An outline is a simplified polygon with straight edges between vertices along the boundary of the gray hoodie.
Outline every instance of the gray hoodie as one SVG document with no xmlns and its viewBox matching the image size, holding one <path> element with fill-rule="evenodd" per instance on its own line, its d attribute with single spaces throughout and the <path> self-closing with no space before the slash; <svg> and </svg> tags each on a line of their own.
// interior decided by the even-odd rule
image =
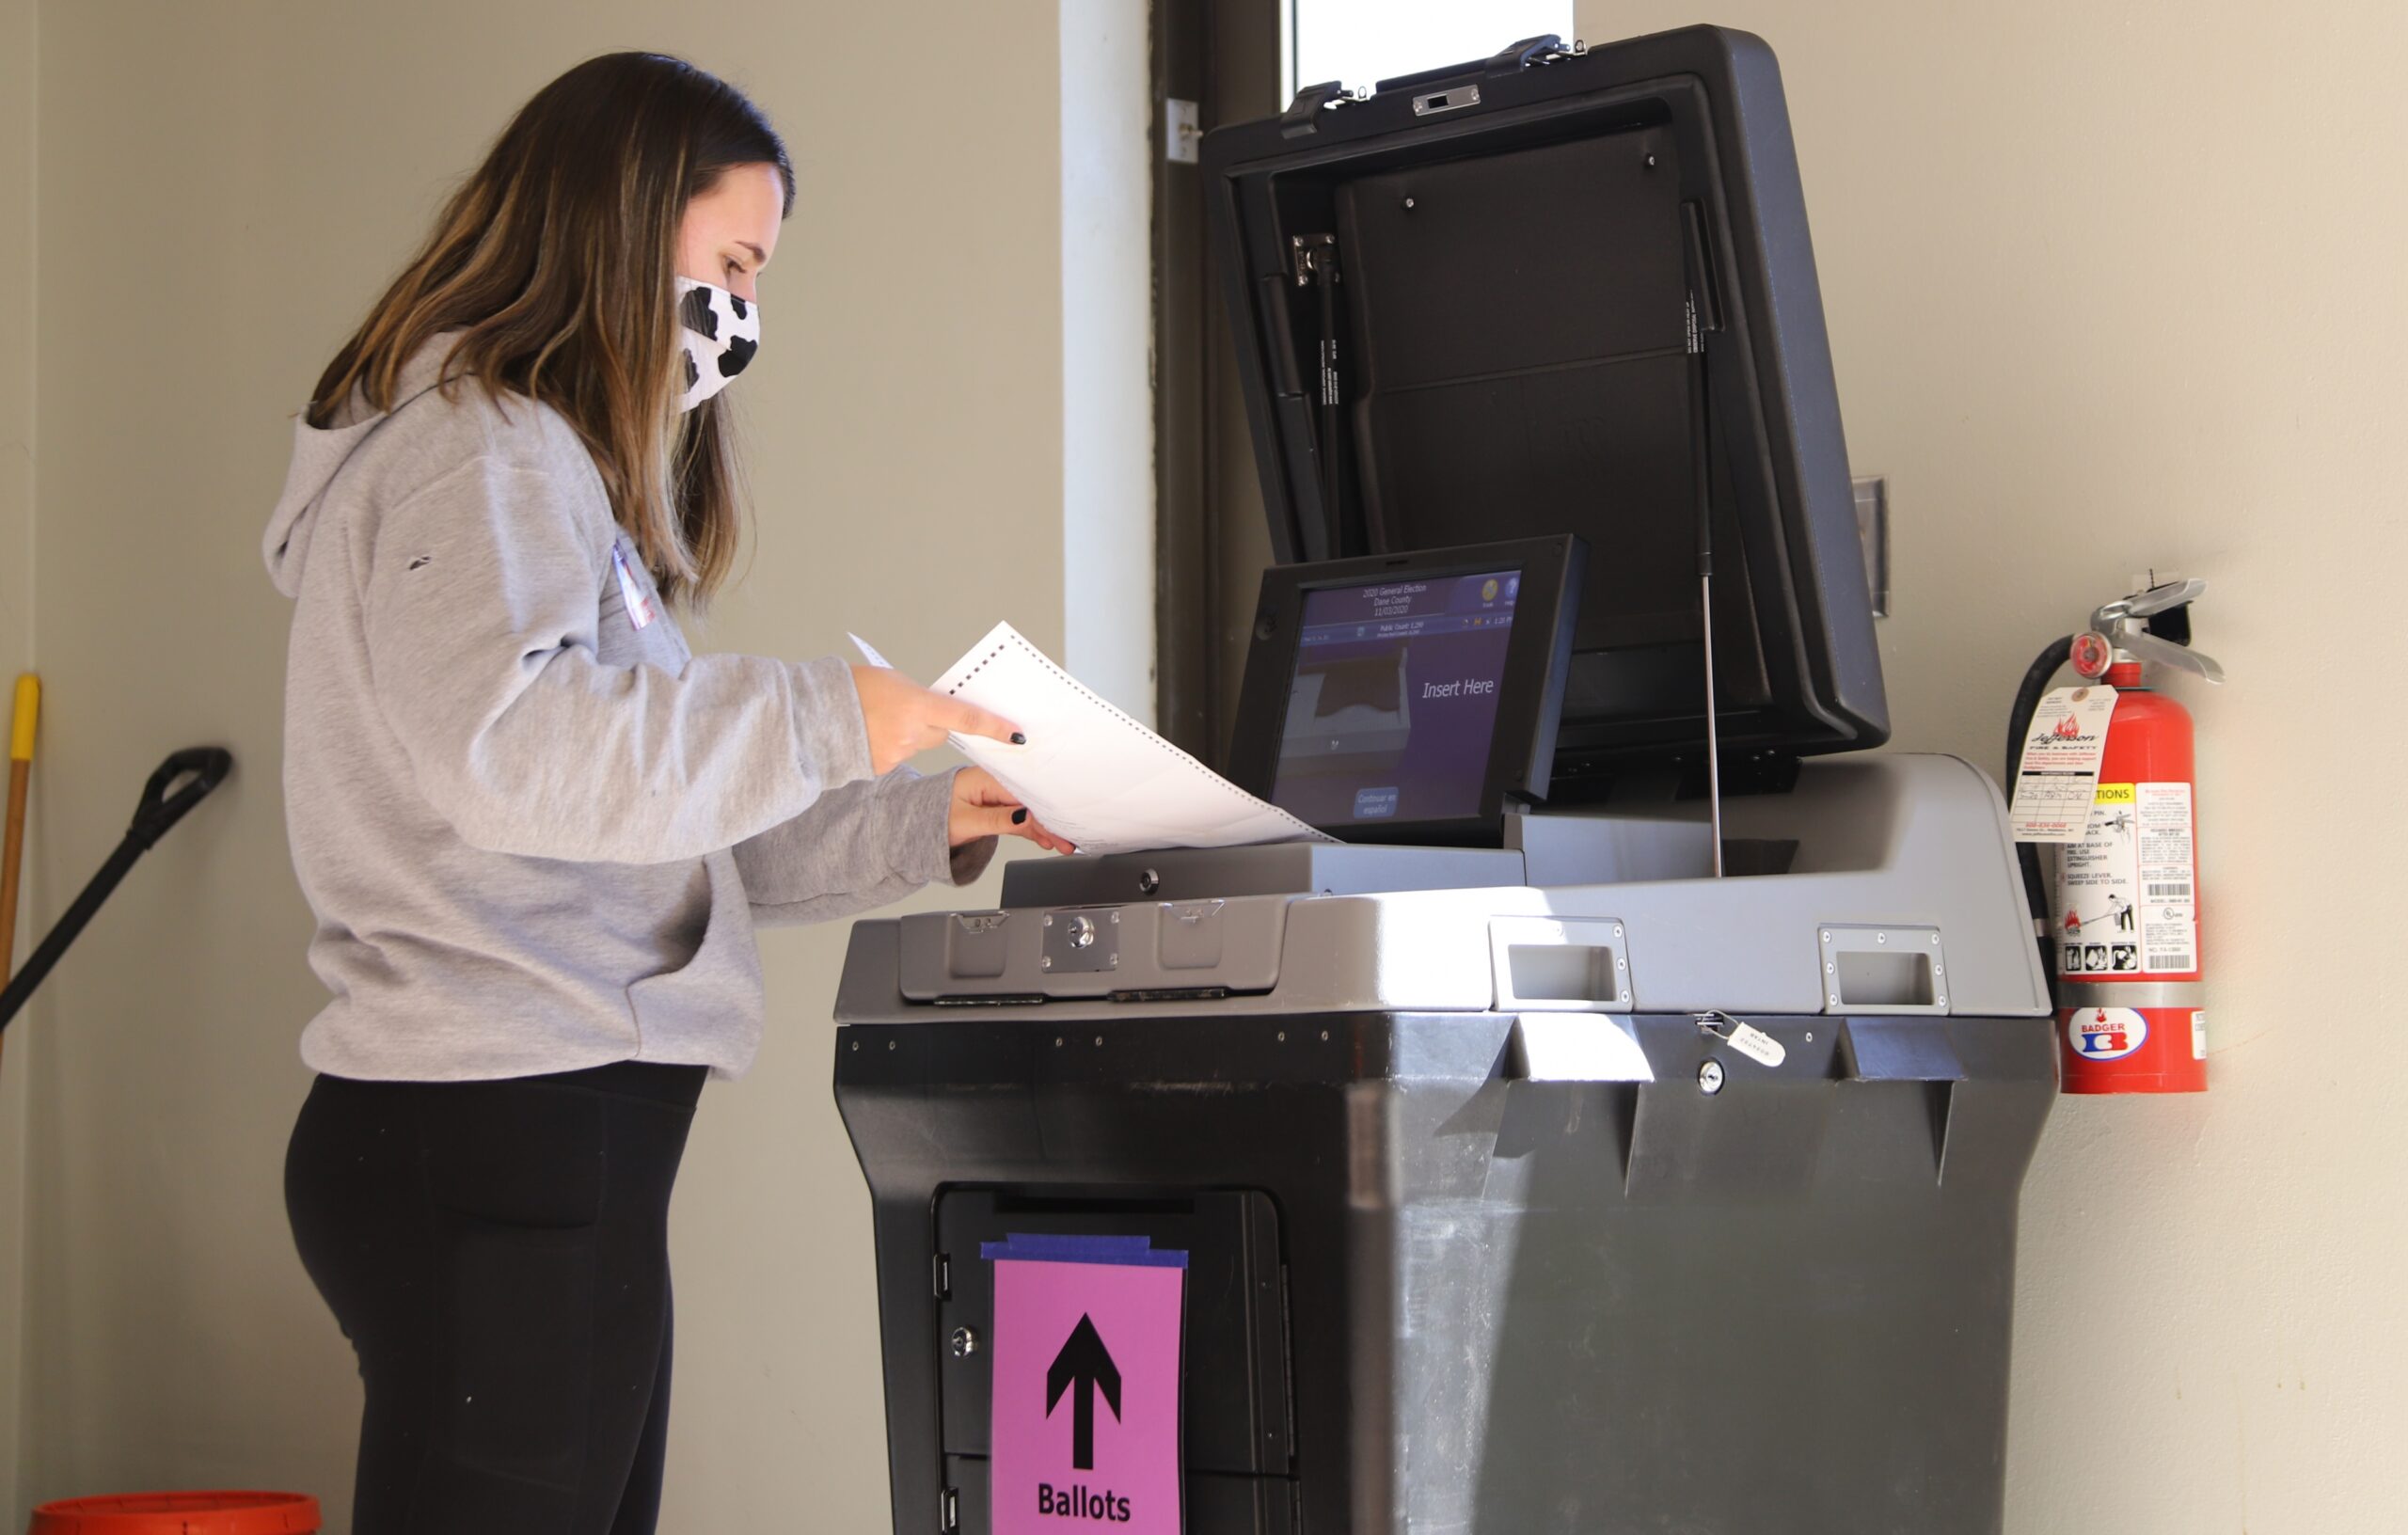
<svg viewBox="0 0 2408 1535">
<path fill-rule="evenodd" d="M 755 921 L 821 921 L 885 903 L 932 880 L 974 878 L 992 854 L 992 839 L 948 850 L 949 777 L 872 776 L 860 704 L 846 663 L 692 653 L 616 523 L 591 455 L 563 417 L 519 399 L 498 410 L 472 382 L 435 388 L 451 339 L 438 336 L 408 363 L 391 412 L 351 411 L 326 431 L 296 422 L 293 459 L 263 544 L 275 584 L 295 602 L 288 662 L 284 780 L 292 855 L 318 924 L 309 957 L 334 998 L 303 1033 L 302 1056 L 316 1070 L 355 1078 L 449 1081 L 542 1073 L 633 1059 L 744 1071 L 756 1052 L 764 1011 Z"/>
</svg>

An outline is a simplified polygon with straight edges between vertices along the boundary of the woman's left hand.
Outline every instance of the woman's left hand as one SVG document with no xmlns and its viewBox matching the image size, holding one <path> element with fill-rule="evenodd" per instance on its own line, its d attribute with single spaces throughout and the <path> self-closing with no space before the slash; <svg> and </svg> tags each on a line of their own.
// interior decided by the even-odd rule
<svg viewBox="0 0 2408 1535">
<path fill-rule="evenodd" d="M 1049 831 L 985 769 L 970 766 L 955 773 L 949 822 L 950 845 L 957 847 L 986 835 L 1022 836 L 1057 854 L 1075 852 L 1073 845 Z"/>
</svg>

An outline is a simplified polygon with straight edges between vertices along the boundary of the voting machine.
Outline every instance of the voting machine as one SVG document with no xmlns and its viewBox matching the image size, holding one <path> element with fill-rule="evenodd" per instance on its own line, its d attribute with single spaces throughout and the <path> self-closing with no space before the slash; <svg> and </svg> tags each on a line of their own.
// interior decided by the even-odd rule
<svg viewBox="0 0 2408 1535">
<path fill-rule="evenodd" d="M 1339 840 L 1014 862 L 995 910 L 920 912 L 855 926 L 836 1006 L 836 1098 L 872 1193 L 895 1529 L 945 1534 L 1085 1526 L 1214 1535 L 1681 1531 L 1687 1535 L 1965 1535 L 2000 1528 L 2018 1191 L 2056 1088 L 2048 1000 L 1997 789 L 1959 760 L 1875 752 L 1890 728 L 1803 200 L 1774 57 L 1751 36 L 1697 28 L 1586 50 L 1546 39 L 1356 96 L 1308 89 L 1281 116 L 1212 133 L 1202 148 L 1216 251 L 1279 566 L 1266 575 L 1228 775 Z"/>
</svg>

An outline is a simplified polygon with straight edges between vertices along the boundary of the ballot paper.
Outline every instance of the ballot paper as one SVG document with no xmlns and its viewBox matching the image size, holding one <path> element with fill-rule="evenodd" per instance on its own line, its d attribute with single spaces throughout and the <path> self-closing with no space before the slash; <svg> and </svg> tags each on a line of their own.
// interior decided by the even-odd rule
<svg viewBox="0 0 2408 1535">
<path fill-rule="evenodd" d="M 1182 847 L 1208 847 L 1295 841 L 1335 841 L 1291 815 L 1241 789 L 1081 684 L 1006 623 L 999 624 L 932 685 L 934 690 L 980 705 L 1010 720 L 1027 738 L 1023 746 L 956 734 L 951 744 L 1016 796 L 1045 826 L 1089 854 Z M 852 641 L 873 667 L 889 664 L 857 634 Z"/>
</svg>

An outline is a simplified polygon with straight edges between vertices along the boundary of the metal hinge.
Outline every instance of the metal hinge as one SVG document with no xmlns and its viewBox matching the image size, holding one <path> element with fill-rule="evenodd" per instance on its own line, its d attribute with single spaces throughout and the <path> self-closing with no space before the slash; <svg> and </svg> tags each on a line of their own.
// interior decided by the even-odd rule
<svg viewBox="0 0 2408 1535">
<path fill-rule="evenodd" d="M 1164 103 L 1164 139 L 1165 161 L 1176 164 L 1197 164 L 1201 133 L 1198 103 L 1192 101 L 1166 97 Z"/>
<path fill-rule="evenodd" d="M 1491 75 L 1511 73 L 1533 66 L 1547 65 L 1567 58 L 1584 55 L 1589 50 L 1586 42 L 1576 37 L 1568 46 L 1556 34 L 1545 34 L 1516 41 L 1492 56 L 1486 63 L 1484 72 Z"/>
<path fill-rule="evenodd" d="M 1350 90 L 1341 81 L 1330 81 L 1300 88 L 1281 117 L 1282 136 L 1292 137 L 1317 132 L 1319 113 L 1369 99 L 1370 90 Z"/>
<path fill-rule="evenodd" d="M 1291 272 L 1297 287 L 1308 287 L 1324 275 L 1332 281 L 1339 280 L 1338 244 L 1334 233 L 1293 234 L 1291 238 Z"/>
</svg>

